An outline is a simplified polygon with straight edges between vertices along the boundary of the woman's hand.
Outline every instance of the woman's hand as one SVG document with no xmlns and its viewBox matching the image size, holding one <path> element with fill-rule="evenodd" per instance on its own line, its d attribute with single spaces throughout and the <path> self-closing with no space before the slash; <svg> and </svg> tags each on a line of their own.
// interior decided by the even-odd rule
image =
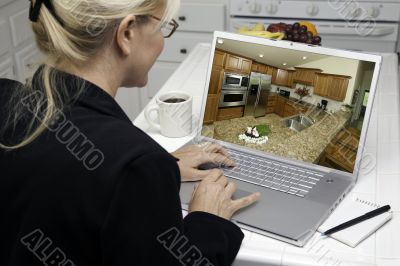
<svg viewBox="0 0 400 266">
<path fill-rule="evenodd" d="M 222 171 L 214 168 L 209 175 L 205 178 L 195 187 L 189 207 L 189 212 L 200 211 L 210 213 L 229 220 L 236 211 L 252 204 L 259 199 L 261 193 L 254 193 L 250 195 L 236 200 L 231 200 L 232 196 L 236 190 L 236 185 L 232 182 L 228 182 L 228 179 L 224 176 Z"/>
<path fill-rule="evenodd" d="M 171 153 L 175 157 L 179 159 L 178 164 L 180 170 L 181 178 L 181 182 L 196 181 L 201 180 L 210 174 L 212 170 L 199 170 L 198 167 L 202 164 L 211 162 L 217 164 L 217 165 L 222 164 L 226 166 L 230 167 L 235 165 L 233 160 L 229 156 L 228 152 L 218 144 L 206 142 L 199 145 L 194 145 L 188 146 Z"/>
</svg>

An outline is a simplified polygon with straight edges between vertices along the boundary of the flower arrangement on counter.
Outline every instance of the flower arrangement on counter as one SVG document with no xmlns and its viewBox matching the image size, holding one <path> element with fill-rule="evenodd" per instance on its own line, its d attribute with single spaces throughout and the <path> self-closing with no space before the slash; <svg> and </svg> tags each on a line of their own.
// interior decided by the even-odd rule
<svg viewBox="0 0 400 266">
<path fill-rule="evenodd" d="M 244 141 L 247 143 L 259 144 L 263 144 L 267 142 L 268 141 L 268 137 L 267 135 L 269 134 L 270 130 L 268 125 L 255 125 L 257 126 L 247 127 L 245 133 L 238 135 L 239 139 Z"/>
<path fill-rule="evenodd" d="M 300 99 L 300 101 L 305 97 L 310 96 L 310 90 L 306 87 L 302 87 L 304 88 L 297 88 L 295 91 L 296 94 L 299 95 Z"/>
</svg>

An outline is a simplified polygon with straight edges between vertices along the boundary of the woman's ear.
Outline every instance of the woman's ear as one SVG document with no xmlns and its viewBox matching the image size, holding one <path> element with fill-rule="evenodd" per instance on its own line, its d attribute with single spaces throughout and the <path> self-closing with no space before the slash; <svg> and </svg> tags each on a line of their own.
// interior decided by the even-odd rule
<svg viewBox="0 0 400 266">
<path fill-rule="evenodd" d="M 136 21 L 136 17 L 133 15 L 129 15 L 124 18 L 119 25 L 117 29 L 116 36 L 116 42 L 117 46 L 120 50 L 123 56 L 127 56 L 130 55 L 132 48 L 132 43 L 134 36 L 134 29 L 133 25 L 134 25 Z"/>
</svg>

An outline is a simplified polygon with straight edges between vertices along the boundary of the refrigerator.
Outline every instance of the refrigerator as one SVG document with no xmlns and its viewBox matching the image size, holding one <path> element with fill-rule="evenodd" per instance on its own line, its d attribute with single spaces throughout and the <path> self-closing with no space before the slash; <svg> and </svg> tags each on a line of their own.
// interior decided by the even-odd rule
<svg viewBox="0 0 400 266">
<path fill-rule="evenodd" d="M 245 108 L 244 115 L 249 116 L 260 117 L 265 116 L 266 112 L 267 104 L 268 93 L 270 92 L 271 88 L 271 84 L 272 76 L 260 73 L 251 72 Z"/>
</svg>

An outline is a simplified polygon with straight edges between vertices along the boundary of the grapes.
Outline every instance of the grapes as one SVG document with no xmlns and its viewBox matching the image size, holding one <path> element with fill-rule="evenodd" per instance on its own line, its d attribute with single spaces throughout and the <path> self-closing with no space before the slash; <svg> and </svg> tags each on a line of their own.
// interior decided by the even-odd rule
<svg viewBox="0 0 400 266">
<path fill-rule="evenodd" d="M 316 36 L 312 38 L 312 43 L 315 44 L 320 44 L 321 42 L 321 37 L 320 36 Z"/>
<path fill-rule="evenodd" d="M 299 40 L 300 42 L 305 43 L 307 40 L 308 39 L 307 34 L 303 33 L 304 34 L 300 34 Z"/>
<path fill-rule="evenodd" d="M 308 29 L 307 30 L 307 26 L 303 25 L 301 27 L 300 25 L 300 30 L 304 32 L 305 33 L 306 33 Z"/>
<path fill-rule="evenodd" d="M 299 25 L 301 24 L 297 22 L 292 25 L 283 23 L 275 24 L 282 28 L 282 30 L 285 34 L 283 40 L 286 40 L 295 42 L 299 42 L 309 44 L 320 45 L 321 41 L 321 37 L 319 36 L 314 36 L 313 32 L 308 30 L 308 27 L 305 25 Z"/>
</svg>

